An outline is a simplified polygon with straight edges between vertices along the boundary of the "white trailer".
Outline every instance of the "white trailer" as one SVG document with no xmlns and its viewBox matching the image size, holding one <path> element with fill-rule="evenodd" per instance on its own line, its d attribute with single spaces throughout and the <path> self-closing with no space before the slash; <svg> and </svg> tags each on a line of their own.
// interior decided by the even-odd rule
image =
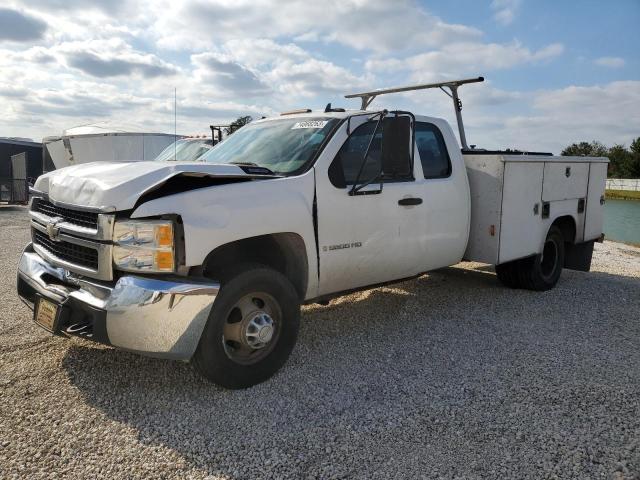
<svg viewBox="0 0 640 480">
<path fill-rule="evenodd" d="M 43 139 L 44 156 L 49 156 L 56 169 L 64 168 L 68 166 L 99 161 L 108 162 L 126 162 L 152 160 L 169 145 L 182 137 L 172 134 L 129 131 L 115 128 L 96 125 L 88 125 L 65 130 L 61 136 L 50 136 Z"/>
</svg>

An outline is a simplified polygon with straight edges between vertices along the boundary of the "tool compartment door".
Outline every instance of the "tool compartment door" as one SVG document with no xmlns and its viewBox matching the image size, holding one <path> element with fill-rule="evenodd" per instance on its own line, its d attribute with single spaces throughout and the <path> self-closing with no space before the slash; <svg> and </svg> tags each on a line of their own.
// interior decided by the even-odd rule
<svg viewBox="0 0 640 480">
<path fill-rule="evenodd" d="M 587 199 L 586 204 L 586 212 L 584 230 L 584 241 L 596 239 L 603 233 L 604 209 L 604 198 L 607 173 L 607 163 L 591 163 L 589 171 L 589 182 Z"/>
<path fill-rule="evenodd" d="M 546 162 L 544 168 L 544 176 L 542 196 L 542 200 L 546 202 L 558 201 L 570 199 L 575 199 L 586 198 L 589 179 L 589 163 L 561 162 Z"/>
<path fill-rule="evenodd" d="M 546 166 L 541 162 L 533 162 L 515 161 L 511 162 L 505 162 L 502 203 L 502 209 L 498 264 L 540 253 L 540 240 L 545 234 L 545 227 L 541 221 L 540 210 L 541 194 L 543 182 L 543 172 Z"/>
</svg>

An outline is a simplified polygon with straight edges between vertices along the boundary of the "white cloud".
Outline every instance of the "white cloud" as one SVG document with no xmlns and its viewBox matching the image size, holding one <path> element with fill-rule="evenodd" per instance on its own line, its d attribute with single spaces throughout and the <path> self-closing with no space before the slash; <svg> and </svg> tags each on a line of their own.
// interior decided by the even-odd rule
<svg viewBox="0 0 640 480">
<path fill-rule="evenodd" d="M 413 0 L 327 0 L 323 2 L 259 0 L 9 0 L 6 8 L 45 24 L 44 31 L 33 30 L 30 41 L 0 40 L 0 106 L 3 113 L 3 135 L 42 137 L 78 124 L 109 120 L 113 125 L 134 123 L 147 130 L 173 131 L 173 88 L 178 88 L 178 131 L 205 134 L 210 123 L 225 123 L 243 114 L 258 117 L 301 106 L 320 108 L 329 100 L 340 106 L 357 107 L 357 103 L 342 99 L 343 94 L 371 88 L 489 73 L 494 71 L 543 65 L 564 54 L 564 46 L 549 38 L 549 44 L 537 50 L 519 42 L 497 43 L 473 26 L 450 23 L 430 13 Z M 606 143 L 627 142 L 638 135 L 638 82 L 618 82 L 600 86 L 559 88 L 545 91 L 510 91 L 504 83 L 467 86 L 461 91 L 470 142 L 489 147 L 514 147 L 557 151 L 571 141 L 596 138 Z M 379 104 L 447 118 L 455 126 L 451 100 L 439 92 L 380 97 Z M 495 0 L 492 8 L 497 22 L 508 24 L 517 16 L 521 1 Z M 614 67 L 623 59 L 608 57 L 594 61 L 599 65 Z"/>
<path fill-rule="evenodd" d="M 413 81 L 432 81 L 443 78 L 449 78 L 469 74 L 481 74 L 489 71 L 506 69 L 515 67 L 519 65 L 536 63 L 552 59 L 562 54 L 564 50 L 563 44 L 551 44 L 537 51 L 532 51 L 517 42 L 508 44 L 460 42 L 444 46 L 442 49 L 416 55 L 400 60 L 396 58 L 386 59 L 375 59 L 367 61 L 366 68 L 375 72 L 388 72 L 400 69 L 411 70 Z"/>
<path fill-rule="evenodd" d="M 566 146 L 575 142 L 597 139 L 608 145 L 619 143 L 628 144 L 635 138 L 640 136 L 640 81 L 618 81 L 599 86 L 580 87 L 575 85 L 560 89 L 523 93 L 521 99 L 530 99 L 530 103 L 524 101 L 519 109 L 521 113 L 499 117 L 501 128 L 485 129 L 482 124 L 474 120 L 471 123 L 475 132 L 474 140 L 483 138 L 490 141 L 481 146 L 515 147 L 532 150 L 547 150 L 558 153 Z"/>
<path fill-rule="evenodd" d="M 601 57 L 594 60 L 594 63 L 599 66 L 611 68 L 622 68 L 625 64 L 625 59 L 618 57 L 611 57 L 607 56 L 605 57 Z"/>
<path fill-rule="evenodd" d="M 303 0 L 280 2 L 273 0 L 239 0 L 232 2 L 221 0 L 212 1 L 190 0 L 181 4 L 169 2 L 156 7 L 159 17 L 151 27 L 158 44 L 165 48 L 203 49 L 216 46 L 216 42 L 238 38 L 241 31 L 253 37 L 277 39 L 283 37 L 294 37 L 306 40 L 317 40 L 339 43 L 356 49 L 383 52 L 419 46 L 436 46 L 456 39 L 461 40 L 479 38 L 481 32 L 475 28 L 463 25 L 447 23 L 423 10 L 410 0 L 399 0 L 392 2 L 381 0 L 328 0 L 322 2 L 310 2 Z"/>
<path fill-rule="evenodd" d="M 505 26 L 511 24 L 514 20 L 516 16 L 521 4 L 521 0 L 493 0 L 491 6 L 494 11 L 494 19 L 500 24 Z"/>
<path fill-rule="evenodd" d="M 208 83 L 224 92 L 228 92 L 238 96 L 246 96 L 265 95 L 271 92 L 269 88 L 260 77 L 258 73 L 234 60 L 228 56 L 214 53 L 201 53 L 190 56 L 192 61 L 195 66 L 194 74 L 197 79 L 203 83 Z"/>
<path fill-rule="evenodd" d="M 41 19 L 31 14 L 16 9 L 6 8 L 0 8 L 0 41 L 23 42 L 37 41 L 42 39 L 47 29 L 47 24 Z"/>
</svg>

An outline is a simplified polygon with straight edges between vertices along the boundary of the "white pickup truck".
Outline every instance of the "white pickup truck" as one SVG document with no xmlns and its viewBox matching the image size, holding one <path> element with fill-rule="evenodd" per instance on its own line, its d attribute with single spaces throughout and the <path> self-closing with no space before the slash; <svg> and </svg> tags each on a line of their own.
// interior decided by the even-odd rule
<svg viewBox="0 0 640 480">
<path fill-rule="evenodd" d="M 409 278 L 468 259 L 496 265 L 497 276 L 507 287 L 545 290 L 554 287 L 563 268 L 589 270 L 594 241 L 602 238 L 603 208 L 607 159 L 484 151 L 467 147 L 456 88 L 480 78 L 435 84 L 452 92 L 463 150 L 446 121 L 408 112 L 365 109 L 375 96 L 405 88 L 351 95 L 362 99 L 362 110 L 297 111 L 250 123 L 213 148 L 197 162 L 90 163 L 65 168 L 38 177 L 30 210 L 32 239 L 19 261 L 17 284 L 19 295 L 33 307 L 36 323 L 57 335 L 75 335 L 140 354 L 193 362 L 205 377 L 226 388 L 244 388 L 266 380 L 285 363 L 297 340 L 301 303 L 324 302 L 343 293 Z"/>
</svg>

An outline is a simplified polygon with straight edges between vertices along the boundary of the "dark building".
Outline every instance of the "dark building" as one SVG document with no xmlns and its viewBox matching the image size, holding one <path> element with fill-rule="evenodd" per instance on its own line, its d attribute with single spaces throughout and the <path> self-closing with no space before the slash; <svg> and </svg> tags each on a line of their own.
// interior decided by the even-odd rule
<svg viewBox="0 0 640 480">
<path fill-rule="evenodd" d="M 12 169 L 11 156 L 25 152 L 27 159 L 26 164 L 27 178 L 33 181 L 43 173 L 43 165 L 42 144 L 35 142 L 12 138 L 0 137 L 0 178 L 12 178 Z"/>
</svg>

